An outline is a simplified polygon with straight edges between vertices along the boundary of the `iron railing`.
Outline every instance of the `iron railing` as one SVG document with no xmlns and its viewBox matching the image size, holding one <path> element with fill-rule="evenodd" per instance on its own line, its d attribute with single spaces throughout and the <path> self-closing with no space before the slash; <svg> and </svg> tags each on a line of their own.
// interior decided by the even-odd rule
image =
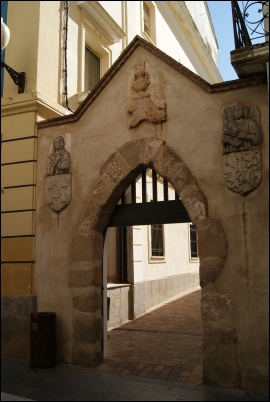
<svg viewBox="0 0 270 402">
<path fill-rule="evenodd" d="M 269 37 L 269 14 L 268 9 L 269 1 L 250 1 L 242 2 L 242 11 L 240 10 L 239 1 L 231 1 L 234 33 L 235 45 L 235 49 L 237 49 L 252 45 L 254 42 L 259 43 L 258 40 L 264 38 Z M 258 17 L 253 17 L 257 15 L 258 13 Z"/>
</svg>

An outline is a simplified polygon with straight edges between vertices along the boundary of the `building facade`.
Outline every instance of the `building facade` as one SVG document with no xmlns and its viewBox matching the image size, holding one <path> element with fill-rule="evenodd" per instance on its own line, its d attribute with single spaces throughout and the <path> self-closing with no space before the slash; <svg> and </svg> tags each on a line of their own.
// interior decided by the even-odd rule
<svg viewBox="0 0 270 402">
<path fill-rule="evenodd" d="M 8 46 L 5 50 L 5 63 L 16 71 L 26 73 L 26 81 L 23 93 L 18 93 L 18 89 L 5 69 L 1 110 L 2 121 L 2 294 L 30 295 L 35 293 L 32 282 L 35 263 L 36 183 L 37 143 L 37 122 L 46 119 L 69 114 L 76 110 L 89 93 L 104 75 L 135 36 L 139 35 L 165 52 L 170 56 L 210 83 L 216 83 L 222 80 L 217 67 L 217 45 L 211 20 L 206 2 L 63 2 L 41 2 L 5 2 L 7 11 L 3 15 L 11 32 L 11 38 Z"/>
</svg>

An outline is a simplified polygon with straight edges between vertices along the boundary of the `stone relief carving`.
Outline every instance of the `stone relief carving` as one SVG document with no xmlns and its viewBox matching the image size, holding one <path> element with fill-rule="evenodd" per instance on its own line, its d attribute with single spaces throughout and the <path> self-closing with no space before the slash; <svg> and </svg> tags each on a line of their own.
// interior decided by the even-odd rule
<svg viewBox="0 0 270 402">
<path fill-rule="evenodd" d="M 261 136 L 259 112 L 258 108 L 254 105 L 248 105 L 237 104 L 230 107 L 224 108 L 222 117 L 223 121 L 222 134 L 222 138 L 224 166 L 225 183 L 229 189 L 238 193 L 244 194 L 256 188 L 259 184 L 261 180 L 261 154 L 260 150 L 261 144 Z"/>
<path fill-rule="evenodd" d="M 166 120 L 166 108 L 165 95 L 163 83 L 163 78 L 161 73 L 152 68 L 147 63 L 143 62 L 135 66 L 136 67 L 132 71 L 128 89 L 129 93 L 128 100 L 129 128 L 133 128 L 139 125 L 141 122 L 146 120 L 155 124 L 160 124 Z"/>
<path fill-rule="evenodd" d="M 54 140 L 52 144 L 52 150 L 48 158 L 48 174 L 46 180 L 46 200 L 47 204 L 50 208 L 56 212 L 58 212 L 65 208 L 69 204 L 71 197 L 71 176 L 70 172 L 71 166 L 70 154 L 65 148 L 65 140 L 63 136 L 57 136 Z"/>
</svg>

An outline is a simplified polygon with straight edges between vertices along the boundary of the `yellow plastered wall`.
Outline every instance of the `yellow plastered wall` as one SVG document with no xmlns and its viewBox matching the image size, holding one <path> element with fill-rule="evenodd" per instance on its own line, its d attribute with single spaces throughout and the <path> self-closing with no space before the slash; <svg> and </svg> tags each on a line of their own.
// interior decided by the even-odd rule
<svg viewBox="0 0 270 402">
<path fill-rule="evenodd" d="M 18 164 L 6 165 L 2 166 L 1 177 L 1 186 L 5 188 L 5 187 L 10 186 L 20 186 L 24 185 L 35 184 L 36 180 L 35 176 L 36 162 L 27 162 L 29 163 Z M 4 199 L 3 194 L 7 194 L 5 189 L 2 195 L 2 204 Z"/>
<path fill-rule="evenodd" d="M 34 239 L 31 235 L 30 237 L 23 237 L 1 238 L 1 262 L 28 262 L 34 260 Z"/>
<path fill-rule="evenodd" d="M 30 295 L 32 292 L 32 270 L 33 264 L 29 263 L 22 263 L 16 264 L 8 263 L 1 263 L 1 294 L 9 294 Z"/>
<path fill-rule="evenodd" d="M 8 5 L 7 26 L 9 27 L 11 34 L 10 39 L 5 56 L 5 63 L 13 68 L 16 72 L 26 72 L 26 84 L 27 90 L 37 91 L 36 84 L 37 70 L 38 56 L 37 58 L 38 50 L 39 25 L 40 1 L 9 1 Z M 12 98 L 18 94 L 18 88 L 5 70 L 4 87 L 3 97 L 6 98 L 10 97 Z"/>
<path fill-rule="evenodd" d="M 37 138 L 36 137 L 36 113 L 34 110 L 30 112 L 21 113 L 20 104 L 12 106 L 12 112 L 8 115 L 4 115 L 1 119 L 2 125 L 1 129 L 2 133 L 1 184 L 2 188 L 1 199 L 1 294 L 13 294 L 28 295 L 32 293 L 32 276 L 34 260 L 35 209 L 36 155 Z"/>
<path fill-rule="evenodd" d="M 19 138 L 23 138 L 33 136 L 36 131 L 36 121 L 35 112 L 30 112 L 15 114 L 18 113 L 15 106 L 13 114 L 5 116 L 1 118 L 1 125 L 2 141 Z"/>
<path fill-rule="evenodd" d="M 1 233 L 3 237 L 12 236 L 34 235 L 34 225 L 35 213 L 31 211 L 27 211 L 25 212 L 3 213 L 1 219 Z"/>
</svg>

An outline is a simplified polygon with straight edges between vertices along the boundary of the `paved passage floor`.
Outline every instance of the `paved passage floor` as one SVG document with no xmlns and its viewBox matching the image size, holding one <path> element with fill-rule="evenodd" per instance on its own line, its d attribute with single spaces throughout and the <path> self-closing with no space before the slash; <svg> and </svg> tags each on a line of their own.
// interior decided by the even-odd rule
<svg viewBox="0 0 270 402">
<path fill-rule="evenodd" d="M 191 291 L 187 291 L 138 318 L 128 322 L 118 327 L 108 331 L 108 354 L 103 363 L 96 368 L 99 370 L 159 379 L 199 384 L 203 383 L 202 341 L 201 296 L 200 288 L 196 287 Z"/>
</svg>

